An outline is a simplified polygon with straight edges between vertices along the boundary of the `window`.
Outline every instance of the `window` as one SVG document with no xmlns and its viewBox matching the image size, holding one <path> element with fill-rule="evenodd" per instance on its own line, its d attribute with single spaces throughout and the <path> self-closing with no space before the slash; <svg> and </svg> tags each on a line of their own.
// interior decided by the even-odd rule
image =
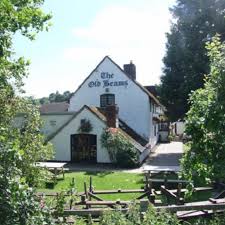
<svg viewBox="0 0 225 225">
<path fill-rule="evenodd" d="M 85 119 L 81 119 L 80 121 L 80 125 L 84 125 L 86 121 Z"/>
<path fill-rule="evenodd" d="M 50 120 L 50 124 L 51 126 L 55 126 L 56 125 L 56 121 L 54 120 Z"/>
<path fill-rule="evenodd" d="M 113 94 L 104 94 L 100 96 L 100 107 L 105 107 L 110 105 L 114 105 L 115 103 L 115 95 Z"/>
</svg>

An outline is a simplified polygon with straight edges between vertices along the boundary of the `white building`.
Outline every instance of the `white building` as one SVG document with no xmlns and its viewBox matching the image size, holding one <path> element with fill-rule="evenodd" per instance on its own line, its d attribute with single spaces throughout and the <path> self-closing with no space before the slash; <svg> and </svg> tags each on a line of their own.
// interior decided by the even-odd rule
<svg viewBox="0 0 225 225">
<path fill-rule="evenodd" d="M 49 113 L 47 109 L 42 115 L 44 122 L 43 132 L 46 136 L 48 141 L 52 142 L 56 150 L 55 160 L 60 161 L 72 161 L 91 160 L 100 163 L 109 163 L 110 161 L 107 150 L 102 147 L 100 139 L 104 128 L 111 127 L 117 127 L 132 143 L 140 154 L 140 161 L 143 161 L 148 155 L 150 151 L 158 141 L 158 124 L 163 107 L 154 95 L 136 81 L 136 69 L 133 63 L 124 65 L 124 70 L 121 68 L 107 56 L 106 56 L 83 82 L 74 93 L 71 98 L 67 108 L 63 107 L 63 111 L 53 111 Z M 79 128 L 88 121 L 92 128 L 87 132 L 81 132 Z"/>
</svg>

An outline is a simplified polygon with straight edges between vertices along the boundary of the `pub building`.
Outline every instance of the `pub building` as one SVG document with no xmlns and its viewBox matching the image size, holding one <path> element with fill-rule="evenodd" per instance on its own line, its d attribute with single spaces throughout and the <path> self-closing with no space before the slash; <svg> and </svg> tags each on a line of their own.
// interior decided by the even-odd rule
<svg viewBox="0 0 225 225">
<path fill-rule="evenodd" d="M 73 94 L 68 103 L 55 103 L 44 105 L 40 108 L 41 116 L 44 121 L 42 132 L 46 135 L 46 139 L 52 143 L 55 149 L 55 161 L 69 161 L 73 162 L 86 161 L 91 161 L 99 163 L 110 163 L 108 151 L 102 147 L 101 141 L 101 137 L 103 130 L 110 127 L 118 129 L 125 134 L 124 136 L 132 143 L 139 153 L 140 163 L 146 158 L 159 139 L 159 125 L 160 117 L 163 113 L 164 108 L 157 99 L 150 91 L 148 87 L 144 87 L 136 81 L 136 67 L 132 62 L 124 65 L 123 69 L 118 66 L 110 57 L 106 56 L 82 83 Z"/>
</svg>

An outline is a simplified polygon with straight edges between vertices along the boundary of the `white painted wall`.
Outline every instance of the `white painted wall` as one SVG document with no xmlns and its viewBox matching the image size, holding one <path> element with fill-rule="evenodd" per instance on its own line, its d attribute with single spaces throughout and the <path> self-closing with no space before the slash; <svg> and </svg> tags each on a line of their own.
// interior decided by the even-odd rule
<svg viewBox="0 0 225 225">
<path fill-rule="evenodd" d="M 171 124 L 171 133 L 174 135 L 182 135 L 184 133 L 185 127 L 185 122 L 181 121 L 178 121 Z"/>
<path fill-rule="evenodd" d="M 143 152 L 140 153 L 139 158 L 139 162 L 141 163 L 147 158 L 150 153 L 151 149 L 152 148 L 148 147 L 146 148 L 145 148 Z"/>
<path fill-rule="evenodd" d="M 41 129 L 41 132 L 45 135 L 47 136 L 53 133 L 57 130 L 64 124 L 72 117 L 74 113 L 66 113 L 58 114 L 50 113 L 48 114 L 43 114 L 42 113 L 41 118 L 43 121 L 43 125 Z"/>
<path fill-rule="evenodd" d="M 152 129 L 151 136 L 151 146 L 153 147 L 157 144 L 159 135 L 158 129 L 158 125 L 154 120 L 153 122 L 152 128 L 151 131 Z M 154 128 L 155 130 L 156 128 L 156 136 L 155 133 Z"/>
<path fill-rule="evenodd" d="M 106 126 L 104 122 L 97 117 L 91 112 L 85 108 L 68 124 L 68 125 L 51 140 L 50 141 L 53 145 L 55 149 L 55 160 L 62 161 L 70 161 L 71 159 L 71 147 L 70 136 L 73 134 L 77 134 L 78 132 L 77 131 L 80 125 L 81 118 L 82 119 L 86 119 L 90 121 L 93 127 L 93 130 L 89 133 L 92 134 L 97 135 L 97 162 L 100 163 L 109 163 L 110 161 L 109 157 L 108 152 L 106 149 L 101 146 L 101 135 L 103 130 Z"/>
<path fill-rule="evenodd" d="M 177 121 L 179 122 L 176 122 L 176 125 L 177 129 L 176 127 L 177 135 L 182 135 L 184 133 L 185 127 L 185 122 L 181 121 Z"/>
<path fill-rule="evenodd" d="M 42 134 L 43 134 L 47 137 L 49 135 L 53 133 L 57 130 L 75 114 L 73 113 L 61 113 L 63 114 L 57 113 L 50 113 L 48 114 L 42 114 L 41 117 L 43 123 L 41 128 L 40 130 Z M 22 115 L 16 116 L 13 122 L 13 126 L 20 128 L 22 125 L 24 120 L 24 116 Z M 54 122 L 56 123 L 53 123 Z"/>
<path fill-rule="evenodd" d="M 113 78 L 107 79 L 111 82 L 122 81 L 127 82 L 127 86 L 109 86 L 109 93 L 115 94 L 115 101 L 119 108 L 119 117 L 125 122 L 133 129 L 142 136 L 148 140 L 150 136 L 150 129 L 151 121 L 150 114 L 149 97 L 143 90 L 131 80 L 109 59 L 105 57 L 105 59 L 72 97 L 70 100 L 70 104 L 69 111 L 78 111 L 83 105 L 94 106 L 100 107 L 100 95 L 106 93 L 106 87 L 103 86 L 103 80 L 101 77 L 101 72 L 107 72 L 110 74 L 114 74 Z M 99 82 L 102 84 L 97 87 L 89 87 L 88 84 L 93 81 Z"/>
</svg>

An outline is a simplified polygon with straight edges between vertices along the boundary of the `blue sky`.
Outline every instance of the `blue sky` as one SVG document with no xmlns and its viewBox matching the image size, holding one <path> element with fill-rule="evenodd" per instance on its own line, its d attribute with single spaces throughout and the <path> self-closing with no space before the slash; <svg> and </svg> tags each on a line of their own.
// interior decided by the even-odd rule
<svg viewBox="0 0 225 225">
<path fill-rule="evenodd" d="M 74 91 L 105 55 L 109 55 L 113 60 L 121 66 L 131 60 L 136 64 L 137 70 L 137 80 L 144 85 L 150 85 L 159 83 L 159 78 L 162 73 L 162 58 L 165 53 L 165 46 L 166 40 L 165 33 L 169 31 L 171 16 L 168 9 L 175 3 L 175 0 L 64 0 L 46 0 L 43 8 L 45 12 L 51 12 L 53 16 L 52 25 L 48 32 L 43 32 L 38 35 L 36 40 L 32 42 L 17 36 L 15 39 L 15 50 L 18 56 L 23 56 L 31 60 L 30 73 L 29 77 L 24 80 L 27 94 L 37 97 L 47 96 L 52 92 L 58 91 L 62 92 L 67 90 Z"/>
</svg>

